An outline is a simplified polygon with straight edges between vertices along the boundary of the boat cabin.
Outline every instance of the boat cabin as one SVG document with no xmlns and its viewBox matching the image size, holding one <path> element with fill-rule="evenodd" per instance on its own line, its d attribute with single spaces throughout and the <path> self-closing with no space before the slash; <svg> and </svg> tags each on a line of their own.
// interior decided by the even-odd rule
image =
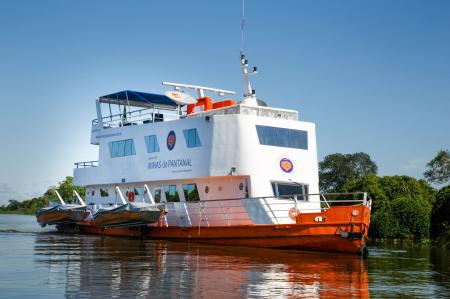
<svg viewBox="0 0 450 299">
<path fill-rule="evenodd" d="M 229 98 L 231 91 L 191 85 L 164 82 L 164 84 L 175 88 L 176 96 L 170 96 L 127 90 L 99 97 L 96 101 L 97 117 L 92 121 L 91 144 L 99 147 L 98 161 L 75 163 L 74 183 L 87 188 L 86 202 L 95 208 L 104 205 L 114 205 L 131 199 L 135 201 L 163 202 L 170 203 L 168 218 L 179 225 L 194 222 L 189 215 L 189 207 L 209 202 L 228 200 L 217 207 L 218 211 L 247 210 L 241 223 L 277 223 L 292 222 L 286 212 L 292 205 L 292 195 L 296 195 L 298 206 L 306 212 L 320 210 L 319 192 L 315 124 L 298 120 L 298 112 L 294 110 L 267 107 L 264 102 L 257 100 L 254 91 L 249 91 L 241 102 Z M 243 202 L 233 208 L 233 201 L 247 198 L 260 198 L 265 204 L 255 205 L 255 201 Z M 197 93 L 197 98 L 193 100 L 178 91 L 193 88 Z M 266 204 L 271 202 L 283 204 L 283 197 L 291 198 L 287 207 Z M 213 93 L 218 98 L 226 94 L 227 98 L 218 100 L 211 96 L 205 96 L 206 92 Z"/>
</svg>

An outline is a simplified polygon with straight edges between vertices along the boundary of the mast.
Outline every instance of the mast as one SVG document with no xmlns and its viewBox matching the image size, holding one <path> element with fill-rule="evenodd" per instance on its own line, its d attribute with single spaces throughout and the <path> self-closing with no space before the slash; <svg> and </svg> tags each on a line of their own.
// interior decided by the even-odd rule
<svg viewBox="0 0 450 299">
<path fill-rule="evenodd" d="M 251 106 L 258 106 L 255 90 L 253 89 L 249 80 L 249 76 L 257 73 L 257 68 L 255 65 L 250 73 L 248 70 L 248 61 L 244 54 L 244 35 L 245 13 L 245 0 L 242 0 L 242 9 L 241 32 L 241 41 L 240 60 L 241 68 L 243 76 L 243 98 L 241 102 L 243 104 Z"/>
<path fill-rule="evenodd" d="M 253 90 L 250 82 L 249 77 L 250 76 L 254 74 L 257 74 L 257 68 L 258 67 L 254 66 L 252 71 L 248 72 L 248 61 L 245 57 L 245 56 L 241 51 L 241 68 L 243 76 L 243 81 L 244 89 L 243 87 L 244 92 L 242 101 L 240 102 L 243 104 L 251 106 L 258 106 L 257 102 L 256 93 L 254 89 Z"/>
</svg>

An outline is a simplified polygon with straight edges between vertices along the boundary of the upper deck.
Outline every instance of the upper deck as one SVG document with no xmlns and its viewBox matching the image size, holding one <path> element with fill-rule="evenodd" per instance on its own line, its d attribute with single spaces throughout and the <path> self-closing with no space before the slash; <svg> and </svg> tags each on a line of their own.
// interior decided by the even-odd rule
<svg viewBox="0 0 450 299">
<path fill-rule="evenodd" d="M 92 125 L 95 126 L 102 122 L 103 129 L 127 126 L 136 125 L 175 120 L 192 117 L 200 117 L 216 115 L 237 114 L 259 116 L 276 118 L 288 120 L 298 120 L 298 111 L 292 110 L 269 107 L 257 107 L 240 104 L 236 104 L 236 105 L 188 114 L 184 111 L 175 109 L 166 109 L 158 108 L 140 109 L 129 112 L 116 114 L 103 117 L 100 120 L 97 118 L 92 121 Z"/>
<path fill-rule="evenodd" d="M 189 118 L 206 117 L 216 115 L 229 115 L 236 114 L 267 117 L 286 120 L 298 120 L 298 112 L 293 110 L 262 106 L 255 106 L 237 103 L 232 100 L 219 101 L 218 104 L 223 103 L 227 103 L 225 107 L 215 108 L 216 103 L 213 103 L 211 98 L 203 97 L 212 103 L 210 108 L 203 106 L 193 108 L 200 108 L 190 111 L 187 107 L 183 107 L 165 96 L 132 91 L 122 91 L 117 93 L 101 97 L 97 101 L 97 118 L 92 121 L 92 129 L 91 144 L 98 144 L 98 139 L 100 132 L 103 132 L 101 136 L 104 136 L 104 130 L 114 128 L 164 122 Z M 102 111 L 102 104 L 107 106 L 105 117 Z"/>
</svg>

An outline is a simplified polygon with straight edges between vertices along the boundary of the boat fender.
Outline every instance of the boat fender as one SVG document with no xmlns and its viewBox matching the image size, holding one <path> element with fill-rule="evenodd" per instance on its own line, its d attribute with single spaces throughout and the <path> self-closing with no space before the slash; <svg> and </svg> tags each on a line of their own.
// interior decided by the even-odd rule
<svg viewBox="0 0 450 299">
<path fill-rule="evenodd" d="M 301 213 L 300 212 L 297 208 L 294 207 L 290 209 L 288 213 L 289 217 L 293 220 L 296 220 L 297 216 Z"/>
<path fill-rule="evenodd" d="M 131 192 L 128 192 L 128 201 L 130 202 L 134 202 L 135 197 L 135 193 L 133 191 L 129 191 Z"/>
</svg>

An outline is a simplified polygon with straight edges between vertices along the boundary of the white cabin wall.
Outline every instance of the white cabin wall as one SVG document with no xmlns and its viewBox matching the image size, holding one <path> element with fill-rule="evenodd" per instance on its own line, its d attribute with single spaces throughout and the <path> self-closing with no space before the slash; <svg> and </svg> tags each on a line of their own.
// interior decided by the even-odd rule
<svg viewBox="0 0 450 299">
<path fill-rule="evenodd" d="M 246 198 L 246 182 L 247 178 L 245 177 L 227 176 L 229 177 L 217 177 L 219 178 L 210 177 L 200 181 L 197 184 L 200 198 L 203 200 L 224 199 L 231 199 Z M 239 185 L 240 183 L 244 184 L 242 190 L 239 189 Z M 209 190 L 208 194 L 205 191 L 207 186 Z"/>
<path fill-rule="evenodd" d="M 249 192 L 251 197 L 270 196 L 274 195 L 269 181 L 293 181 L 309 185 L 309 193 L 318 193 L 318 172 L 315 127 L 314 123 L 237 114 L 212 115 L 208 121 L 203 117 L 188 118 L 178 120 L 115 128 L 103 129 L 94 137 L 99 144 L 99 167 L 74 169 L 74 183 L 81 186 L 92 185 L 112 185 L 135 182 L 139 184 L 163 181 L 175 182 L 188 179 L 198 182 L 199 194 L 206 199 L 222 199 L 244 194 L 233 189 L 236 184 L 223 182 L 223 177 L 230 176 L 231 168 L 235 167 L 235 175 L 249 178 Z M 259 144 L 256 128 L 256 124 L 269 126 L 296 129 L 308 131 L 308 150 L 263 145 Z M 111 158 L 108 146 L 109 141 L 130 139 L 134 140 L 136 155 L 123 157 Z M 162 161 L 170 159 L 186 159 L 191 159 L 192 167 L 165 168 L 149 169 L 148 165 L 149 161 Z M 187 148 L 184 137 L 183 129 L 197 128 L 202 147 Z M 160 152 L 147 153 L 144 136 L 157 135 Z M 290 173 L 284 173 L 278 164 L 282 158 L 289 158 L 294 163 L 294 170 Z M 166 144 L 167 136 L 171 130 L 175 131 L 177 139 L 173 150 L 169 151 Z M 210 185 L 210 194 L 203 193 L 206 184 Z M 109 200 L 116 200 L 114 190 L 110 192 Z M 223 191 L 218 191 L 221 185 Z"/>
<path fill-rule="evenodd" d="M 123 182 L 133 182 L 159 180 L 182 179 L 189 177 L 203 177 L 208 176 L 208 168 L 212 136 L 212 124 L 203 118 L 192 118 L 180 120 L 154 123 L 116 128 L 102 129 L 102 133 L 97 135 L 99 142 L 99 167 L 79 168 L 74 170 L 74 184 L 82 186 L 88 185 L 119 184 Z M 134 140 L 136 155 L 112 158 L 110 156 L 108 142 L 130 139 Z M 171 159 L 190 159 L 192 167 L 161 168 L 149 169 L 148 164 L 153 161 L 165 161 Z M 183 130 L 196 127 L 202 143 L 202 147 L 187 148 L 185 140 Z M 147 153 L 145 136 L 156 135 L 161 152 Z M 168 134 L 172 129 L 176 135 L 176 144 L 172 151 L 168 150 L 166 143 Z"/>
<path fill-rule="evenodd" d="M 222 175 L 232 167 L 236 167 L 236 175 L 251 176 L 251 197 L 273 196 L 270 181 L 292 181 L 309 185 L 309 193 L 318 193 L 318 170 L 315 125 L 311 123 L 264 117 L 237 115 L 214 116 L 213 150 L 212 150 L 210 176 Z M 308 131 L 308 150 L 261 145 L 256 131 L 256 125 L 261 125 L 294 129 Z M 282 158 L 288 158 L 294 163 L 294 170 L 290 173 L 286 173 L 280 168 L 279 163 Z"/>
</svg>

